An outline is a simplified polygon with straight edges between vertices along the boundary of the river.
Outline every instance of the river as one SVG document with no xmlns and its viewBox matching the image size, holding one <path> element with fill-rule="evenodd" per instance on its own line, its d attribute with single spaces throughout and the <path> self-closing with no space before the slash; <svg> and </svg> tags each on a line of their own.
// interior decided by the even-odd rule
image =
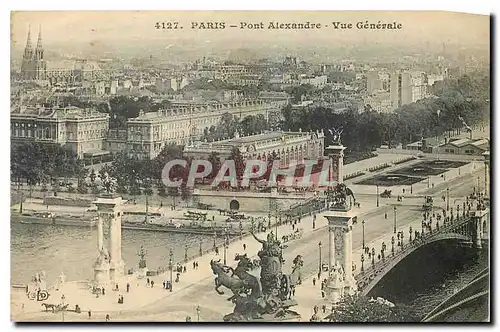
<svg viewBox="0 0 500 332">
<path fill-rule="evenodd" d="M 369 295 L 374 297 L 381 296 L 400 306 L 405 306 L 418 316 L 422 318 L 443 301 L 468 284 L 481 271 L 488 266 L 488 253 L 486 249 L 478 250 L 468 247 L 464 247 L 455 243 L 443 241 L 423 248 L 415 252 L 392 270 L 388 274 L 378 286 Z M 484 319 L 478 316 L 478 320 Z"/>
<path fill-rule="evenodd" d="M 92 278 L 92 265 L 97 256 L 97 232 L 96 227 L 81 227 L 57 226 L 34 224 L 23 224 L 17 221 L 11 221 L 11 283 L 19 284 L 29 282 L 34 274 L 44 270 L 49 284 L 55 283 L 62 271 L 67 276 L 68 280 L 79 280 Z M 137 254 L 142 244 L 147 251 L 147 264 L 150 269 L 168 266 L 169 254 L 169 248 L 173 249 L 173 262 L 184 260 L 185 244 L 188 244 L 188 256 L 192 256 L 199 252 L 199 242 L 201 238 L 203 250 L 213 248 L 213 236 L 131 230 L 122 230 L 122 257 L 126 265 L 126 269 L 137 268 L 139 259 Z M 218 239 L 219 244 L 223 239 Z"/>
</svg>

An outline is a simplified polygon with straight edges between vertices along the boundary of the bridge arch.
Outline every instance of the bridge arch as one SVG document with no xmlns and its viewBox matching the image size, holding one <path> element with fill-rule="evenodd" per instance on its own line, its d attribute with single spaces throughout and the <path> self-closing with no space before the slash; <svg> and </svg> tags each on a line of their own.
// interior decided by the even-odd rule
<svg viewBox="0 0 500 332">
<path fill-rule="evenodd" d="M 366 296 L 380 283 L 389 272 L 414 252 L 427 246 L 437 243 L 437 242 L 453 240 L 464 241 L 470 242 L 471 238 L 465 235 L 454 233 L 445 233 L 441 234 L 437 234 L 427 241 L 419 243 L 414 241 L 410 244 L 406 243 L 404 252 L 395 252 L 394 258 L 388 255 L 385 265 L 377 267 L 375 264 L 375 272 L 371 269 L 366 269 L 364 273 L 357 275 L 358 287 L 361 291 L 361 295 Z"/>
</svg>

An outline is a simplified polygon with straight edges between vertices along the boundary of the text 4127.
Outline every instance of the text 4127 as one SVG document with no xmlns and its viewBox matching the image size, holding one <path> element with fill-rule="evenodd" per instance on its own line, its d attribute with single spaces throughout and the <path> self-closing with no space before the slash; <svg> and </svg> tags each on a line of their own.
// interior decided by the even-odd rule
<svg viewBox="0 0 500 332">
<path fill-rule="evenodd" d="M 179 29 L 179 23 L 177 22 L 157 22 L 155 25 L 156 29 Z"/>
</svg>

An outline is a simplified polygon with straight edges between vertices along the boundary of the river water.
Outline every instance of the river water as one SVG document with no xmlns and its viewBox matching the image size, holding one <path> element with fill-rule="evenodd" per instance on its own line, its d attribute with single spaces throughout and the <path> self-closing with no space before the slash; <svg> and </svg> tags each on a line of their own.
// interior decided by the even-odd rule
<svg viewBox="0 0 500 332">
<path fill-rule="evenodd" d="M 400 306 L 408 307 L 416 316 L 422 318 L 439 304 L 472 281 L 475 276 L 488 266 L 488 253 L 486 249 L 479 250 L 451 242 L 444 241 L 423 248 L 413 253 L 392 270 L 388 274 L 368 296 L 381 296 Z M 478 321 L 484 318 L 477 317 Z"/>
<path fill-rule="evenodd" d="M 97 232 L 96 227 L 78 227 L 29 224 L 23 224 L 17 221 L 11 221 L 11 282 L 17 284 L 29 282 L 35 273 L 45 271 L 49 285 L 55 282 L 63 271 L 68 280 L 80 280 L 92 277 L 92 265 L 97 256 Z M 137 268 L 139 259 L 137 254 L 142 244 L 147 251 L 147 264 L 150 269 L 168 266 L 169 250 L 173 249 L 173 262 L 183 261 L 185 253 L 185 244 L 188 244 L 188 257 L 197 254 L 199 250 L 199 242 L 201 238 L 203 250 L 213 248 L 213 236 L 131 230 L 122 230 L 122 257 L 126 265 L 126 269 Z M 216 241 L 221 244 L 222 239 Z"/>
</svg>

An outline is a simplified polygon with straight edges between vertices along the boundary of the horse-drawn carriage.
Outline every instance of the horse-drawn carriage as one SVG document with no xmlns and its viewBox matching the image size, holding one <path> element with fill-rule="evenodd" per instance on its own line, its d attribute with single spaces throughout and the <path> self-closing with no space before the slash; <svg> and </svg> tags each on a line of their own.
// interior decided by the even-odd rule
<svg viewBox="0 0 500 332">
<path fill-rule="evenodd" d="M 422 209 L 424 212 L 428 212 L 432 210 L 433 206 L 433 198 L 430 196 L 426 196 L 425 199 L 425 201 L 422 207 Z"/>
<path fill-rule="evenodd" d="M 380 196 L 382 198 L 391 198 L 392 192 L 391 190 L 383 190 L 385 191 L 381 193 Z"/>
</svg>

